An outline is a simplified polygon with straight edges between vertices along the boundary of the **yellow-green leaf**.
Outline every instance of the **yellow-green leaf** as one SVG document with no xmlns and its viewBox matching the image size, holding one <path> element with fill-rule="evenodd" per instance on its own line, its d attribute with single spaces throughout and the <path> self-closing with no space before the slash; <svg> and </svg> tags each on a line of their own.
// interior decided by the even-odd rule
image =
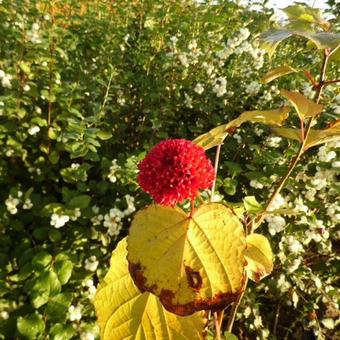
<svg viewBox="0 0 340 340">
<path fill-rule="evenodd" d="M 248 111 L 244 112 L 237 118 L 233 120 L 226 124 L 221 125 L 200 136 L 196 138 L 193 142 L 202 147 L 206 150 L 222 143 L 228 134 L 234 131 L 238 127 L 245 122 L 262 123 L 270 125 L 281 125 L 284 120 L 286 120 L 291 109 L 287 106 L 284 106 L 278 109 L 262 111 Z"/>
<path fill-rule="evenodd" d="M 262 81 L 265 85 L 266 84 L 282 76 L 292 73 L 298 72 L 298 70 L 297 70 L 292 67 L 288 65 L 284 65 L 273 69 L 269 71 L 263 76 Z"/>
<path fill-rule="evenodd" d="M 306 150 L 314 146 L 326 143 L 340 140 L 340 127 L 338 123 L 335 123 L 334 125 L 326 129 L 322 130 L 311 130 L 307 139 L 304 150 L 305 149 Z"/>
<path fill-rule="evenodd" d="M 284 128 L 280 127 L 278 128 L 272 128 L 272 131 L 276 134 L 280 136 L 285 138 L 292 139 L 296 140 L 301 141 L 301 131 L 300 129 L 288 128 Z"/>
<path fill-rule="evenodd" d="M 261 279 L 270 274 L 273 269 L 273 257 L 271 248 L 268 240 L 264 235 L 256 234 L 249 234 L 246 238 L 247 247 L 244 254 L 246 259 L 248 263 L 246 269 L 249 278 L 256 282 L 260 281 Z"/>
<path fill-rule="evenodd" d="M 230 209 L 219 203 L 209 203 L 201 206 L 190 216 L 180 209 L 156 205 L 152 205 L 136 214 L 131 226 L 128 241 L 128 258 L 130 272 L 137 286 L 143 291 L 149 291 L 158 296 L 166 309 L 179 315 L 188 315 L 198 310 L 223 308 L 236 299 L 242 288 L 244 277 L 244 269 L 245 261 L 243 253 L 245 248 L 245 237 L 242 224 Z"/>
<path fill-rule="evenodd" d="M 95 307 L 102 340 L 121 339 L 152 340 L 173 339 L 171 340 L 184 339 L 204 339 L 204 329 L 206 322 L 203 312 L 199 312 L 190 316 L 180 317 L 165 310 L 157 298 L 157 297 L 149 293 L 141 293 L 133 282 L 129 274 L 128 267 L 128 263 L 126 259 L 127 253 L 127 243 L 126 238 L 121 241 L 113 252 L 111 259 L 111 265 L 108 273 L 98 287 L 94 300 Z"/>
<path fill-rule="evenodd" d="M 307 98 L 301 94 L 297 92 L 292 92 L 285 90 L 281 90 L 281 94 L 289 100 L 292 104 L 296 110 L 301 120 L 307 117 L 312 117 L 320 113 L 323 109 L 323 105 L 315 103 L 315 102 Z"/>
</svg>

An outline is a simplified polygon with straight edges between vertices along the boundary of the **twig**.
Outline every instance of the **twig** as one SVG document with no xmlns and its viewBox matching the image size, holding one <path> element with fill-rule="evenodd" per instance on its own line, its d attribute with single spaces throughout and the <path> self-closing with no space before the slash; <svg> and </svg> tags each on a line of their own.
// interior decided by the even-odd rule
<svg viewBox="0 0 340 340">
<path fill-rule="evenodd" d="M 265 215 L 270 209 L 276 197 L 280 192 L 293 171 L 305 150 L 304 150 L 308 136 L 312 126 L 313 120 L 312 116 L 308 121 L 305 132 L 304 139 L 301 143 L 300 147 L 297 153 L 291 162 L 288 168 L 287 172 L 277 185 L 273 193 L 269 199 L 263 212 L 259 218 L 256 222 L 256 227 L 260 226 L 264 219 Z M 321 96 L 323 85 L 325 79 L 327 66 L 330 54 L 325 51 L 324 56 L 320 77 L 319 84 L 322 84 L 316 90 L 314 100 L 319 103 Z"/>
<path fill-rule="evenodd" d="M 213 201 L 214 193 L 216 184 L 218 168 L 219 161 L 221 148 L 221 144 L 220 143 L 217 147 L 216 152 L 214 168 L 215 172 L 215 179 L 214 179 L 211 191 L 211 201 Z"/>
<path fill-rule="evenodd" d="M 219 317 L 217 313 L 218 312 L 214 312 L 213 314 L 214 320 L 215 334 L 216 332 L 215 337 L 216 340 L 221 340 L 221 331 L 219 321 Z"/>
</svg>

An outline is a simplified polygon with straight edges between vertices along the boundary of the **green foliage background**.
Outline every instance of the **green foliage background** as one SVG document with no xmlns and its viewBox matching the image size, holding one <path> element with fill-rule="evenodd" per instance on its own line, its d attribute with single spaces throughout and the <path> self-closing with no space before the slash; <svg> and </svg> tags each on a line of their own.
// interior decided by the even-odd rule
<svg viewBox="0 0 340 340">
<path fill-rule="evenodd" d="M 227 122 L 246 110 L 275 108 L 283 103 L 278 88 L 295 89 L 308 94 L 312 90 L 303 75 L 290 75 L 268 85 L 260 85 L 260 79 L 268 69 L 285 63 L 310 70 L 316 77 L 321 59 L 319 53 L 302 38 L 283 43 L 271 62 L 261 51 L 256 40 L 259 34 L 275 24 L 270 10 L 252 11 L 231 1 L 209 4 L 186 1 L 43 1 L 5 0 L 0 3 L 0 68 L 4 73 L 1 78 L 0 97 L 0 338 L 63 339 L 75 338 L 94 339 L 97 335 L 94 311 L 91 301 L 99 278 L 106 273 L 111 252 L 119 239 L 126 235 L 133 212 L 151 201 L 136 184 L 136 164 L 155 143 L 166 138 L 194 138 L 219 124 Z M 242 338 L 299 338 L 302 333 L 315 332 L 321 337 L 334 337 L 338 310 L 335 280 L 338 274 L 336 250 L 339 234 L 340 209 L 336 203 L 339 198 L 339 153 L 334 144 L 312 149 L 302 162 L 282 195 L 287 208 L 294 208 L 303 201 L 302 216 L 283 217 L 284 230 L 270 235 L 276 258 L 274 273 L 248 292 L 238 315 L 236 333 Z M 217 189 L 227 202 L 240 202 L 244 195 L 255 195 L 260 202 L 265 202 L 272 184 L 287 169 L 287 160 L 298 150 L 295 142 L 274 138 L 267 127 L 248 124 L 224 143 Z M 339 117 L 340 95 L 336 86 L 328 86 L 323 101 L 327 108 L 320 127 Z M 339 65 L 335 61 L 330 64 L 329 79 L 339 71 Z M 334 15 L 339 12 L 338 5 L 331 1 Z M 312 240 L 305 242 L 308 232 Z M 292 116 L 291 121 L 297 124 L 297 119 Z"/>
</svg>

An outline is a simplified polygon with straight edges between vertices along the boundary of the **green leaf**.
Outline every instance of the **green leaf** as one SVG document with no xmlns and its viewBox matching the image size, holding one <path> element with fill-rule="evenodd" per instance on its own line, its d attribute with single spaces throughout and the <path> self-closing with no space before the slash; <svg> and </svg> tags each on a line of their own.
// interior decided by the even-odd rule
<svg viewBox="0 0 340 340">
<path fill-rule="evenodd" d="M 224 335 L 224 340 L 238 340 L 238 337 L 235 335 L 229 332 L 225 332 Z"/>
<path fill-rule="evenodd" d="M 91 200 L 91 197 L 88 195 L 80 195 L 71 199 L 69 203 L 69 207 L 72 208 L 78 208 L 82 209 L 86 208 L 89 204 Z"/>
<path fill-rule="evenodd" d="M 66 340 L 70 339 L 74 336 L 75 336 L 77 332 L 76 331 L 71 325 L 67 325 L 59 323 L 52 325 L 49 334 L 52 340 Z"/>
<path fill-rule="evenodd" d="M 55 270 L 61 285 L 62 285 L 66 284 L 69 280 L 72 274 L 73 268 L 73 263 L 69 260 L 64 260 L 60 261 L 57 261 L 54 266 Z"/>
<path fill-rule="evenodd" d="M 291 73 L 295 73 L 299 71 L 297 70 L 292 67 L 288 65 L 284 65 L 270 70 L 263 76 L 262 81 L 265 85 L 266 84 L 278 78 Z"/>
<path fill-rule="evenodd" d="M 154 205 L 150 206 L 136 214 L 131 226 L 128 241 L 128 258 L 130 272 L 137 286 L 143 291 L 149 291 L 158 296 L 167 310 L 179 315 L 188 315 L 198 310 L 225 307 L 236 298 L 242 289 L 244 266 L 245 261 L 242 254 L 245 246 L 245 237 L 242 224 L 232 211 L 223 204 L 215 203 L 203 204 L 190 216 L 180 209 Z"/>
<path fill-rule="evenodd" d="M 297 29 L 313 29 L 313 26 L 311 24 L 317 25 L 326 30 L 330 25 L 323 17 L 320 9 L 310 7 L 303 4 L 295 4 L 297 5 L 288 6 L 282 10 L 287 14 L 289 21 L 289 27 Z"/>
<path fill-rule="evenodd" d="M 20 316 L 17 320 L 17 326 L 19 333 L 23 336 L 28 338 L 29 339 L 36 339 L 38 335 L 42 333 L 43 332 L 45 328 L 45 324 L 42 317 L 39 313 L 35 313 L 27 316 L 23 317 Z"/>
<path fill-rule="evenodd" d="M 49 264 L 50 264 L 52 260 L 52 256 L 48 253 L 45 251 L 41 251 L 35 255 L 32 260 L 32 264 L 35 269 L 40 270 L 44 268 Z"/>
<path fill-rule="evenodd" d="M 100 328 L 100 335 L 102 340 L 111 340 L 114 333 L 114 340 L 132 339 L 139 340 L 178 339 L 204 339 L 206 320 L 203 312 L 199 312 L 190 316 L 180 317 L 165 310 L 163 306 L 159 302 L 158 298 L 150 293 L 141 293 L 134 284 L 129 274 L 128 268 L 127 255 L 127 243 L 125 238 L 118 244 L 117 248 L 113 251 L 110 263 L 110 269 L 98 287 L 93 301 L 98 319 L 98 324 Z"/>
<path fill-rule="evenodd" d="M 111 138 L 112 138 L 112 133 L 109 131 L 99 131 L 95 134 L 102 140 L 107 140 Z"/>
<path fill-rule="evenodd" d="M 60 294 L 53 296 L 49 301 L 46 307 L 45 311 L 48 316 L 49 320 L 54 321 L 60 321 L 60 319 L 65 319 L 67 314 L 68 309 L 71 304 L 72 298 L 72 294 L 70 293 L 60 293 Z"/>
<path fill-rule="evenodd" d="M 251 234 L 246 237 L 247 246 L 244 254 L 248 264 L 247 263 L 246 270 L 249 278 L 256 282 L 260 281 L 263 278 L 271 273 L 273 269 L 273 256 L 269 242 L 267 238 L 262 235 L 258 234 Z"/>
<path fill-rule="evenodd" d="M 30 65 L 27 63 L 22 61 L 18 64 L 19 66 L 19 67 L 25 74 L 30 75 L 31 73 Z"/>
<path fill-rule="evenodd" d="M 256 214 L 263 211 L 264 210 L 261 204 L 256 200 L 255 196 L 245 196 L 243 200 L 244 208 L 245 206 L 246 211 L 252 214 Z"/>
<path fill-rule="evenodd" d="M 281 125 L 284 120 L 286 120 L 291 109 L 287 106 L 284 106 L 278 109 L 262 111 L 248 111 L 244 112 L 237 118 L 226 124 L 219 126 L 200 136 L 196 138 L 193 142 L 207 150 L 222 143 L 228 134 L 234 131 L 238 127 L 245 122 L 262 123 L 269 125 Z"/>
<path fill-rule="evenodd" d="M 281 94 L 289 100 L 296 110 L 301 120 L 302 119 L 309 117 L 313 117 L 319 114 L 323 109 L 323 105 L 315 103 L 315 102 L 307 98 L 301 94 L 297 92 L 292 92 L 285 90 L 281 90 Z"/>
</svg>

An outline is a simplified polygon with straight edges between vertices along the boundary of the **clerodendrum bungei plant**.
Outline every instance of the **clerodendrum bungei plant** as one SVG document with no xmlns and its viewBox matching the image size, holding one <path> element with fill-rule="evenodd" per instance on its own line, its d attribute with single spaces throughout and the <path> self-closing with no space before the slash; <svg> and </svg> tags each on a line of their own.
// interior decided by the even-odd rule
<svg viewBox="0 0 340 340">
<path fill-rule="evenodd" d="M 289 19 L 286 27 L 266 32 L 260 37 L 263 47 L 271 57 L 280 41 L 292 36 L 304 37 L 314 44 L 323 57 L 319 75 L 312 76 L 308 70 L 301 70 L 287 64 L 271 70 L 262 78 L 265 84 L 287 74 L 301 72 L 310 80 L 315 91 L 314 100 L 307 98 L 300 93 L 282 89 L 280 94 L 288 100 L 288 105 L 265 111 L 246 111 L 236 119 L 215 128 L 191 142 L 183 139 L 170 139 L 157 144 L 139 165 L 138 181 L 142 189 L 151 195 L 156 203 L 137 212 L 132 222 L 128 237 L 121 241 L 112 255 L 110 270 L 99 286 L 94 302 L 102 339 L 204 339 L 208 330 L 214 329 L 215 338 L 220 339 L 222 330 L 227 331 L 230 337 L 236 313 L 249 279 L 257 282 L 271 273 L 273 266 L 273 257 L 268 239 L 257 232 L 267 214 L 275 214 L 272 204 L 304 153 L 313 146 L 340 139 L 340 120 L 331 121 L 324 129 L 313 129 L 315 123 L 324 110 L 325 104 L 321 104 L 323 88 L 332 83 L 337 83 L 338 79 L 327 80 L 327 67 L 329 60 L 340 56 L 340 35 L 331 32 L 331 26 L 323 18 L 318 10 L 296 5 L 285 9 Z M 299 150 L 291 160 L 288 170 L 274 186 L 273 193 L 262 207 L 254 197 L 247 197 L 237 206 L 214 202 L 214 189 L 218 168 L 220 151 L 224 140 L 245 122 L 260 123 L 273 126 L 272 131 L 279 136 L 299 141 Z M 299 121 L 299 128 L 282 126 L 290 113 Z M 216 147 L 216 154 L 214 167 L 205 154 L 205 150 Z M 211 189 L 211 195 L 209 199 L 199 193 L 205 189 Z"/>
</svg>

